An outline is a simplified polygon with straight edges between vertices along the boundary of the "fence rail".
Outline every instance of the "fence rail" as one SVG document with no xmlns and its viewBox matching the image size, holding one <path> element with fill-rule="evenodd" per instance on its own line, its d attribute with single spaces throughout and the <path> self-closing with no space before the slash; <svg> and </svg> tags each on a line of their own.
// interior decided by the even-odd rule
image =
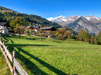
<svg viewBox="0 0 101 75">
<path fill-rule="evenodd" d="M 5 45 L 5 41 L 2 42 L 2 37 L 0 37 L 0 48 L 5 57 L 6 60 L 12 74 L 13 75 L 17 75 L 17 71 L 18 71 L 20 75 L 28 75 L 26 72 L 19 63 L 16 59 L 16 57 L 15 59 L 16 55 L 15 51 L 13 51 L 13 55 L 12 56 Z M 12 64 L 12 65 L 11 66 L 11 64 Z"/>
</svg>

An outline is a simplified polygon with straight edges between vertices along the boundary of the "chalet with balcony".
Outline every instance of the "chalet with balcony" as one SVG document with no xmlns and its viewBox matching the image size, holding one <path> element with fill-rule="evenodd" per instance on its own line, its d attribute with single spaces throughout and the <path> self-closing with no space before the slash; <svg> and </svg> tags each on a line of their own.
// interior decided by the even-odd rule
<svg viewBox="0 0 101 75">
<path fill-rule="evenodd" d="M 41 26 L 39 25 L 29 25 L 31 26 L 27 26 L 25 29 L 25 31 L 30 30 L 32 30 L 36 32 L 40 29 Z"/>
</svg>

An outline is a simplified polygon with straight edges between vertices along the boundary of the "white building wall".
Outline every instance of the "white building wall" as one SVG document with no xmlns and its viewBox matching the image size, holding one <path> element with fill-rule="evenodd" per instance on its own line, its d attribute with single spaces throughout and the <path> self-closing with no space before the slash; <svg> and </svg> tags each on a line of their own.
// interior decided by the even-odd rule
<svg viewBox="0 0 101 75">
<path fill-rule="evenodd" d="M 8 34 L 8 29 L 5 29 L 4 32 L 4 34 Z"/>
<path fill-rule="evenodd" d="M 3 35 L 5 32 L 3 29 L 2 31 Z"/>
<path fill-rule="evenodd" d="M 9 33 L 8 29 L 6 27 L 3 31 L 2 28 L 5 26 L 0 26 L 0 33 L 7 34 Z"/>
<path fill-rule="evenodd" d="M 0 29 L 4 27 L 5 26 L 0 26 Z"/>
</svg>

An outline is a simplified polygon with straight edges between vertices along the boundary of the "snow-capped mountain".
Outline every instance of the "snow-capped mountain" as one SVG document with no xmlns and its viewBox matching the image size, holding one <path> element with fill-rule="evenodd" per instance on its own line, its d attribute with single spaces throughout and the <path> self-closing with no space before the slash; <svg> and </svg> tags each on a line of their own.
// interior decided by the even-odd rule
<svg viewBox="0 0 101 75">
<path fill-rule="evenodd" d="M 46 19 L 53 22 L 62 22 L 69 21 L 73 21 L 80 17 L 81 16 L 73 16 L 69 17 L 63 16 L 60 16 L 56 17 L 51 17 Z"/>
<path fill-rule="evenodd" d="M 101 18 L 91 15 L 93 16 L 86 16 L 85 18 L 88 20 L 94 19 L 99 20 Z"/>
<path fill-rule="evenodd" d="M 68 22 L 66 21 L 70 22 L 71 21 L 72 22 L 76 20 L 80 17 L 82 16 L 77 16 L 73 15 L 75 16 L 72 16 L 68 17 L 64 16 L 52 17 L 46 19 L 53 22 L 58 22 L 56 23 L 61 22 Z M 96 23 L 97 22 L 101 22 L 101 18 L 100 17 L 92 16 L 94 15 L 90 16 L 86 16 L 85 18 L 88 20 Z"/>
<path fill-rule="evenodd" d="M 79 32 L 81 28 L 83 28 L 88 31 L 88 32 L 92 34 L 96 34 L 100 31 L 96 24 L 92 22 L 87 20 L 86 18 L 81 16 L 80 18 L 79 18 L 75 21 L 72 23 L 66 25 L 71 28 L 77 32 Z"/>
<path fill-rule="evenodd" d="M 86 16 L 85 18 L 90 21 L 95 22 L 93 23 L 101 22 L 101 18 L 100 17 L 92 16 L 94 15 L 90 16 Z"/>
<path fill-rule="evenodd" d="M 70 23 L 73 22 L 81 16 L 74 16 L 76 15 L 69 17 L 63 16 L 53 17 L 47 18 L 47 20 L 58 23 L 59 24 L 63 26 L 65 26 L 65 25 Z"/>
<path fill-rule="evenodd" d="M 91 33 L 96 34 L 100 31 L 101 31 L 101 18 L 100 17 L 92 16 L 72 16 L 68 17 L 64 16 L 59 16 L 57 17 L 52 17 L 47 19 L 47 20 L 58 23 L 59 24 L 64 27 L 65 26 L 67 26 L 78 32 L 79 32 L 80 29 L 83 28 L 86 30 L 87 30 Z"/>
<path fill-rule="evenodd" d="M 67 21 L 67 17 L 63 16 L 59 16 L 57 17 L 51 17 L 46 19 L 53 22 L 60 22 Z"/>
</svg>

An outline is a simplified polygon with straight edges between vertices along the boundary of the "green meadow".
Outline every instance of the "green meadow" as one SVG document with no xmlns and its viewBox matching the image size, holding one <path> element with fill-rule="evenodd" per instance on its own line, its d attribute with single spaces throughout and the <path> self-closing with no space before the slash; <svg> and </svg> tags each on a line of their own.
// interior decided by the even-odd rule
<svg viewBox="0 0 101 75">
<path fill-rule="evenodd" d="M 5 41 L 6 45 L 11 53 L 14 49 L 16 52 L 16 57 L 19 62 L 25 70 L 29 75 L 100 75 L 101 73 L 101 45 L 93 45 L 86 42 L 79 41 L 73 40 L 69 40 L 71 41 L 65 40 L 63 43 L 61 40 L 49 39 L 43 39 L 43 41 L 40 41 L 40 38 L 36 37 L 31 37 L 33 36 L 28 37 L 26 36 L 22 36 L 20 40 L 18 37 L 19 36 L 6 35 L 4 35 L 2 36 Z M 1 59 L 0 57 L 0 70 L 1 68 Z M 2 62 L 4 62 L 4 59 L 2 59 Z M 27 38 L 32 38 L 30 39 L 25 39 Z M 34 38 L 36 40 L 31 40 Z M 0 55 L 2 55 L 1 52 Z"/>
</svg>

